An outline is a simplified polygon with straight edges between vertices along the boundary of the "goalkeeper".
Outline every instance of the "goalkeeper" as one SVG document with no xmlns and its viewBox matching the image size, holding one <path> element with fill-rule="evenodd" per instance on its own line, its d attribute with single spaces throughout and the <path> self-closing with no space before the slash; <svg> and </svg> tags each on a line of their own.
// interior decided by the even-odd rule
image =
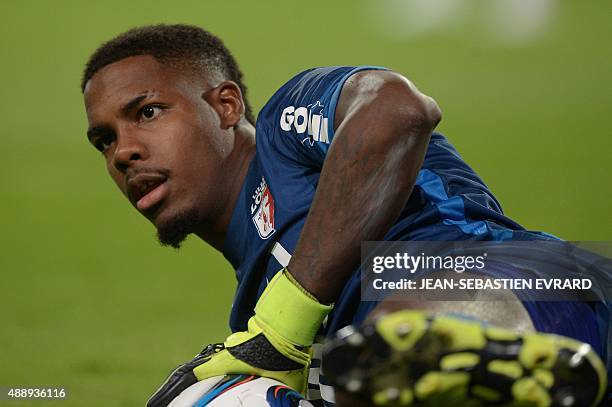
<svg viewBox="0 0 612 407">
<path fill-rule="evenodd" d="M 605 390 L 605 370 L 598 356 L 606 357 L 601 334 L 608 326 L 598 325 L 593 306 L 575 302 L 557 318 L 549 318 L 552 308 L 527 309 L 516 299 L 512 319 L 504 313 L 463 307 L 453 311 L 507 328 L 482 328 L 479 322 L 443 315 L 449 310 L 391 310 L 389 303 L 361 303 L 356 287 L 361 242 L 371 240 L 550 240 L 548 235 L 528 231 L 505 216 L 491 192 L 442 134 L 432 132 L 442 117 L 436 102 L 399 74 L 377 66 L 312 68 L 287 81 L 266 103 L 255 124 L 238 65 L 219 39 L 197 27 L 158 25 L 131 30 L 102 45 L 88 60 L 82 82 L 91 144 L 103 154 L 109 174 L 136 209 L 155 225 L 160 243 L 177 247 L 191 232 L 221 251 L 236 270 L 238 285 L 230 319 L 233 334 L 221 345 L 208 347 L 192 361 L 178 368 L 147 403 L 152 407 L 165 406 L 183 390 L 200 379 L 227 373 L 248 373 L 275 378 L 314 398 L 333 404 L 334 394 L 326 384 L 317 382 L 315 365 L 308 381 L 314 337 L 320 331 L 330 335 L 349 323 L 362 330 L 339 338 L 338 350 L 348 341 L 379 338 L 383 356 L 371 361 L 373 369 L 384 367 L 391 359 L 416 353 L 412 346 L 423 338 L 458 338 L 468 332 L 476 351 L 483 353 L 491 337 L 502 338 L 492 356 L 506 359 L 523 370 L 502 369 L 503 380 L 487 380 L 494 375 L 457 380 L 434 363 L 422 371 L 408 371 L 400 366 L 391 371 L 403 385 L 387 390 L 365 374 L 363 383 L 332 378 L 332 384 L 349 399 L 368 397 L 371 403 L 405 405 L 417 402 L 516 402 L 525 405 L 547 405 L 570 401 L 583 405 L 595 404 Z M 393 311 L 377 321 L 359 328 L 368 314 Z M 474 360 L 467 371 L 489 368 Z M 535 379 L 522 374 L 533 369 L 541 373 Z M 533 331 L 533 327 L 542 332 L 563 333 L 563 338 Z"/>
</svg>

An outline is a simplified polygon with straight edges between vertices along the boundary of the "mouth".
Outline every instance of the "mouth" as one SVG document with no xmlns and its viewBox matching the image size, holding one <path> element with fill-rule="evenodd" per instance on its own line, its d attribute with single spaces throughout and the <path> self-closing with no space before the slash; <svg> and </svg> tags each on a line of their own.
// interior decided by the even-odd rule
<svg viewBox="0 0 612 407">
<path fill-rule="evenodd" d="M 127 187 L 128 197 L 130 201 L 139 211 L 144 212 L 157 205 L 164 199 L 168 192 L 167 180 L 167 176 L 159 173 L 141 173 L 128 178 Z"/>
</svg>

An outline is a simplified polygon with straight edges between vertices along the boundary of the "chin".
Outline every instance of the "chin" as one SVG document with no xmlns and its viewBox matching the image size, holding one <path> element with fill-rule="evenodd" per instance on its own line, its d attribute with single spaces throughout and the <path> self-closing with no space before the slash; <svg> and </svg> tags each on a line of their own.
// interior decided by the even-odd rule
<svg viewBox="0 0 612 407">
<path fill-rule="evenodd" d="M 170 246 L 178 249 L 189 234 L 194 232 L 199 220 L 198 211 L 195 209 L 182 209 L 169 216 L 162 216 L 165 214 L 160 214 L 154 222 L 157 228 L 157 237 L 161 245 L 166 246 Z"/>
</svg>

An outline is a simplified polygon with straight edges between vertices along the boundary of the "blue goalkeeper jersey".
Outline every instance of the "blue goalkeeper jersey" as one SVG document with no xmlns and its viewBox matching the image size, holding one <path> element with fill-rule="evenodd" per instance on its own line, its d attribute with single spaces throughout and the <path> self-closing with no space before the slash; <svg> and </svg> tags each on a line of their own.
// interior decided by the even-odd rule
<svg viewBox="0 0 612 407">
<path fill-rule="evenodd" d="M 260 112 L 256 124 L 256 152 L 250 165 L 227 231 L 223 252 L 236 271 L 238 283 L 230 318 L 230 326 L 233 332 L 247 330 L 247 321 L 253 315 L 256 302 L 268 283 L 281 268 L 287 265 L 297 243 L 316 190 L 323 164 L 334 137 L 334 116 L 342 86 L 349 77 L 359 71 L 383 69 L 379 67 L 363 66 L 359 67 L 326 67 L 307 70 L 292 78 L 275 93 Z M 511 240 L 538 240 L 557 239 L 544 233 L 528 231 L 504 215 L 500 205 L 486 185 L 466 163 L 443 135 L 433 133 L 413 190 L 398 219 L 385 236 L 385 240 L 449 241 L 472 240 L 494 241 Z M 610 307 L 605 305 L 596 313 L 592 305 L 577 302 L 567 303 L 523 302 L 537 330 L 567 335 L 592 344 L 605 360 L 602 345 L 610 340 Z M 325 327 L 327 335 L 350 323 L 360 323 L 377 304 L 361 301 L 359 272 L 357 269 L 345 286 Z M 320 234 L 331 233 L 321 229 Z M 309 388 L 319 384 L 309 384 Z M 609 367 L 612 362 L 608 356 Z"/>
<path fill-rule="evenodd" d="M 328 67 L 311 69 L 298 74 L 279 89 L 262 109 L 256 122 L 256 153 L 247 174 L 229 225 L 223 252 L 235 269 L 238 285 L 231 315 L 230 325 L 233 331 L 244 330 L 258 297 L 277 271 L 285 265 L 296 245 L 316 190 L 323 163 L 334 136 L 334 116 L 341 89 L 347 78 L 359 71 L 384 68 L 364 66 L 360 67 Z M 466 163 L 442 134 L 434 133 L 413 191 L 399 218 L 386 236 L 386 240 L 499 240 L 512 238 L 522 227 L 503 215 L 500 205 L 484 183 Z"/>
</svg>

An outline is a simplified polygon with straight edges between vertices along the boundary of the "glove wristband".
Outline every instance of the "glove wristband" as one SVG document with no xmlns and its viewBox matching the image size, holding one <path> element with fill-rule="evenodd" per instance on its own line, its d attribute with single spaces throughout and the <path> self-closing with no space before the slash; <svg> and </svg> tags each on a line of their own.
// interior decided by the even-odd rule
<svg viewBox="0 0 612 407">
<path fill-rule="evenodd" d="M 312 345 L 316 334 L 327 314 L 332 310 L 333 306 L 321 304 L 288 273 L 287 269 L 283 269 L 275 275 L 262 294 L 255 307 L 255 320 L 261 326 L 269 329 L 295 345 L 306 347 Z"/>
</svg>

